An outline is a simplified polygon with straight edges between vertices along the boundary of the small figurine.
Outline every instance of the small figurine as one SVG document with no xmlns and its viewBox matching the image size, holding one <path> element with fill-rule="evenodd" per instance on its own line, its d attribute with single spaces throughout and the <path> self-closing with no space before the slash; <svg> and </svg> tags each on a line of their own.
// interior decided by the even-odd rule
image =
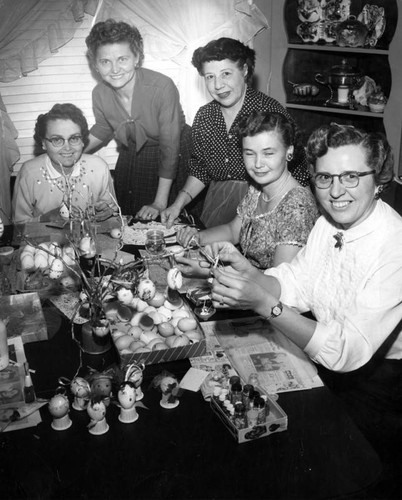
<svg viewBox="0 0 402 500">
<path fill-rule="evenodd" d="M 51 398 L 48 404 L 49 411 L 53 418 L 51 426 L 54 430 L 62 431 L 67 429 L 73 424 L 69 416 L 69 401 L 66 395 L 59 393 Z"/>
<path fill-rule="evenodd" d="M 91 398 L 87 407 L 87 412 L 91 420 L 88 425 L 88 429 L 91 434 L 96 435 L 101 435 L 109 431 L 109 426 L 106 421 L 105 414 L 106 416 L 106 408 L 105 404 L 100 396 L 95 396 Z"/>
<path fill-rule="evenodd" d="M 73 409 L 78 410 L 76 411 L 81 411 L 85 410 L 88 404 L 89 399 L 91 391 L 90 386 L 87 380 L 82 377 L 76 377 L 71 381 L 70 388 L 72 393 L 74 397 L 74 400 L 72 404 Z"/>
<path fill-rule="evenodd" d="M 180 402 L 178 398 L 180 389 L 177 378 L 165 371 L 153 379 L 153 386 L 160 389 L 162 396 L 160 403 L 161 406 L 166 409 L 172 409 L 178 406 Z"/>
<path fill-rule="evenodd" d="M 146 365 L 142 364 L 131 364 L 127 366 L 127 368 L 125 377 L 125 381 L 129 381 L 133 383 L 136 390 L 136 401 L 142 400 L 144 396 L 141 386 L 143 379 L 143 371 Z"/>
<path fill-rule="evenodd" d="M 136 409 L 136 389 L 134 383 L 129 381 L 123 381 L 118 392 L 118 400 L 120 404 L 120 409 L 119 420 L 124 423 L 132 423 L 136 421 L 139 417 L 138 413 Z"/>
</svg>

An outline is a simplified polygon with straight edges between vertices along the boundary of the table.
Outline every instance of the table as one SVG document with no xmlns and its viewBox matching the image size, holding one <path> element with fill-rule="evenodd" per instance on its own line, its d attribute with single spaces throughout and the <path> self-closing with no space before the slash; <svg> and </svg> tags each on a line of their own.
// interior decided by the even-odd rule
<svg viewBox="0 0 402 500">
<path fill-rule="evenodd" d="M 2 498 L 81 498 L 124 499 L 128 498 L 221 499 L 306 499 L 343 497 L 362 498 L 363 491 L 375 483 L 381 472 L 381 464 L 375 452 L 347 414 L 339 400 L 325 387 L 279 395 L 279 403 L 288 415 L 288 430 L 262 439 L 238 445 L 199 393 L 185 392 L 180 399 L 180 405 L 172 411 L 159 407 L 160 393 L 148 386 L 154 376 L 165 369 L 181 378 L 190 366 L 188 359 L 171 363 L 147 366 L 142 386 L 145 396 L 143 402 L 148 409 L 138 408 L 139 420 L 129 426 L 118 421 L 119 409 L 114 405 L 109 406 L 107 415 L 110 431 L 102 436 L 93 436 L 87 431 L 88 416 L 85 412 L 69 411 L 73 424 L 68 430 L 59 432 L 50 428 L 51 418 L 46 406 L 41 410 L 42 422 L 37 427 L 0 435 L 0 471 Z M 80 349 L 71 337 L 69 324 L 49 302 L 42 305 L 49 328 L 49 340 L 25 345 L 27 359 L 34 370 L 33 381 L 38 396 L 49 398 L 54 394 L 60 375 L 72 379 L 80 365 Z M 83 355 L 83 363 L 98 370 L 117 360 L 113 350 L 105 355 Z M 225 313 L 219 313 L 214 319 L 224 319 Z"/>
</svg>

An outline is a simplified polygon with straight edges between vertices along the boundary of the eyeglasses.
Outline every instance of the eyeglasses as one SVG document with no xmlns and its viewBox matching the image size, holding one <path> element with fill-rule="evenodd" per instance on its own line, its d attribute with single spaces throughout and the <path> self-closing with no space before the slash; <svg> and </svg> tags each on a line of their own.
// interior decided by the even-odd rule
<svg viewBox="0 0 402 500">
<path fill-rule="evenodd" d="M 53 137 L 51 138 L 45 138 L 45 140 L 51 143 L 54 147 L 59 148 L 65 145 L 66 139 L 65 139 L 61 137 Z M 77 146 L 81 144 L 82 142 L 82 136 L 77 134 L 78 135 L 74 135 L 67 139 L 68 143 L 72 146 Z"/>
<path fill-rule="evenodd" d="M 359 178 L 369 175 L 374 174 L 376 170 L 371 170 L 366 172 L 348 171 L 344 172 L 340 174 L 331 174 L 323 172 L 321 173 L 317 173 L 312 176 L 314 184 L 317 188 L 321 189 L 325 189 L 330 187 L 333 183 L 334 177 L 338 177 L 340 182 L 344 187 L 349 188 L 354 188 L 358 186 L 359 182 Z"/>
</svg>

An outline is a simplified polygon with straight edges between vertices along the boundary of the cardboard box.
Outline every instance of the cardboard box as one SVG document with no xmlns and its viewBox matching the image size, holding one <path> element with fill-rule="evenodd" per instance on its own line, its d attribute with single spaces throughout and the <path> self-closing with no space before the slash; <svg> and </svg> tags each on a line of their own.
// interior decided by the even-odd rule
<svg viewBox="0 0 402 500">
<path fill-rule="evenodd" d="M 146 365 L 161 363 L 201 356 L 206 353 L 206 340 L 202 329 L 199 322 L 184 298 L 184 307 L 197 322 L 197 329 L 202 335 L 202 339 L 199 341 L 185 346 L 153 351 L 149 352 L 131 353 L 125 351 L 119 353 L 120 357 L 120 363 L 123 368 L 128 365 L 134 363 L 138 364 L 142 363 Z"/>
<path fill-rule="evenodd" d="M 265 437 L 277 432 L 281 432 L 287 430 L 288 423 L 288 419 L 286 414 L 276 401 L 267 396 L 267 403 L 269 406 L 269 411 L 265 423 L 242 429 L 237 428 L 213 397 L 212 396 L 210 404 L 213 411 L 219 418 L 238 443 L 242 443 Z"/>
</svg>

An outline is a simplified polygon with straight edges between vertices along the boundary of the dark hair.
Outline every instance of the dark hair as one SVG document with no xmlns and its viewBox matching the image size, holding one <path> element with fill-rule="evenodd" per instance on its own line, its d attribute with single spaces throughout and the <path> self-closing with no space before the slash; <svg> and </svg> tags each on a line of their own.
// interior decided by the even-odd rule
<svg viewBox="0 0 402 500">
<path fill-rule="evenodd" d="M 87 121 L 82 111 L 72 103 L 64 103 L 62 104 L 55 104 L 48 113 L 42 114 L 38 116 L 35 126 L 34 138 L 36 145 L 35 149 L 37 154 L 42 154 L 44 151 L 42 145 L 42 143 L 46 136 L 47 132 L 47 126 L 49 122 L 57 119 L 66 120 L 70 120 L 80 127 L 80 132 L 85 149 L 89 142 L 89 130 Z"/>
<path fill-rule="evenodd" d="M 87 55 L 92 65 L 94 65 L 96 60 L 97 51 L 100 46 L 117 43 L 127 42 L 129 45 L 131 50 L 135 56 L 139 56 L 138 66 L 141 66 L 144 59 L 143 39 L 139 31 L 135 26 L 131 26 L 127 23 L 122 21 L 116 21 L 113 19 L 108 19 L 105 21 L 99 22 L 94 25 L 91 30 L 85 41 L 88 48 Z"/>
<path fill-rule="evenodd" d="M 227 38 L 223 37 L 216 40 L 211 41 L 203 47 L 200 47 L 193 52 L 192 63 L 202 77 L 203 73 L 203 67 L 204 63 L 214 61 L 220 61 L 225 59 L 229 59 L 238 65 L 239 69 L 242 69 L 246 63 L 248 69 L 246 81 L 250 82 L 254 72 L 255 64 L 255 51 L 239 41 L 231 38 Z"/>
<path fill-rule="evenodd" d="M 238 132 L 240 139 L 251 136 L 254 136 L 262 132 L 276 131 L 281 137 L 285 147 L 287 148 L 295 144 L 295 129 L 294 124 L 281 114 L 267 111 L 263 111 L 253 110 L 249 115 L 241 118 L 238 127 Z"/>
<path fill-rule="evenodd" d="M 394 164 L 394 159 L 392 149 L 387 140 L 384 134 L 377 132 L 368 133 L 353 126 L 347 125 L 340 125 L 336 123 L 330 123 L 315 130 L 308 139 L 306 152 L 307 160 L 312 174 L 315 170 L 316 160 L 327 153 L 329 148 L 336 148 L 348 145 L 359 145 L 363 147 L 366 153 L 367 166 L 375 171 L 374 177 L 376 185 L 385 185 L 392 181 L 394 174 L 393 168 Z"/>
</svg>

